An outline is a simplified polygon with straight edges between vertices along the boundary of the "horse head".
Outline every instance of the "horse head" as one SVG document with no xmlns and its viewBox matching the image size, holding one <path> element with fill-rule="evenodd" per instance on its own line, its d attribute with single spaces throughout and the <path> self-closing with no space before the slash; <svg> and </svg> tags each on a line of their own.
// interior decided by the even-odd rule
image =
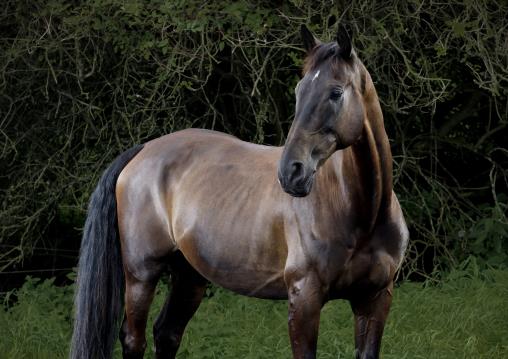
<svg viewBox="0 0 508 359">
<path fill-rule="evenodd" d="M 307 52 L 303 76 L 295 88 L 296 100 L 295 118 L 290 129 L 278 167 L 278 177 L 284 191 L 295 197 L 303 197 L 310 193 L 316 171 L 334 152 L 349 147 L 360 138 L 364 126 L 365 108 L 362 94 L 364 85 L 365 68 L 353 50 L 350 36 L 344 27 L 339 27 L 335 42 L 323 43 L 316 39 L 306 26 L 302 26 L 301 30 L 304 46 Z"/>
</svg>

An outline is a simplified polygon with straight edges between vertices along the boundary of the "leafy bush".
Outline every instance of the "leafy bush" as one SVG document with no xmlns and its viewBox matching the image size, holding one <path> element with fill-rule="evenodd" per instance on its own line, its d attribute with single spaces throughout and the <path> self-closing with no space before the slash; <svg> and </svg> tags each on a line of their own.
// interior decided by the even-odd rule
<svg viewBox="0 0 508 359">
<path fill-rule="evenodd" d="M 63 287 L 58 287 L 53 284 L 53 280 L 46 280 L 42 281 L 28 276 L 23 286 L 5 298 L 5 302 L 0 311 L 0 350 L 2 358 L 46 358 L 67 357 L 68 347 L 71 336 L 71 310 L 73 303 L 73 286 Z M 15 301 L 13 305 L 6 305 L 11 300 Z"/>
<path fill-rule="evenodd" d="M 396 189 L 410 225 L 412 240 L 403 275 L 419 272 L 427 275 L 452 267 L 472 253 L 489 262 L 507 265 L 507 227 L 507 155 L 506 144 L 508 71 L 505 31 L 508 24 L 506 3 L 485 0 L 455 1 L 364 1 L 335 5 L 335 1 L 311 2 L 236 1 L 158 0 L 151 1 L 89 0 L 71 5 L 63 0 L 24 1 L 6 0 L 0 12 L 0 241 L 0 271 L 31 256 L 36 246 L 56 246 L 49 228 L 65 226 L 64 238 L 81 226 L 88 198 L 102 170 L 119 152 L 133 145 L 185 127 L 205 127 L 229 132 L 245 140 L 276 145 L 282 144 L 294 111 L 294 91 L 303 57 L 298 31 L 300 24 L 307 23 L 321 39 L 333 39 L 338 22 L 347 23 L 354 30 L 356 47 L 376 83 L 395 157 Z"/>
</svg>

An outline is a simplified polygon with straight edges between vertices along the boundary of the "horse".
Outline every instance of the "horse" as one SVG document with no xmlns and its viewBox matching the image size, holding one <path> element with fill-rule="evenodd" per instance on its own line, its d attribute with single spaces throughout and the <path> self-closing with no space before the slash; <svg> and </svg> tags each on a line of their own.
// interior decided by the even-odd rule
<svg viewBox="0 0 508 359">
<path fill-rule="evenodd" d="M 393 189 L 391 152 L 378 97 L 371 76 L 355 52 L 348 32 L 340 25 L 335 42 L 323 43 L 303 25 L 301 31 L 306 54 L 302 78 L 295 87 L 296 101 L 295 115 L 283 148 L 246 143 L 225 133 L 198 129 L 189 129 L 175 132 L 134 147 L 120 155 L 103 174 L 90 200 L 80 253 L 75 301 L 75 323 L 71 349 L 71 358 L 110 358 L 118 328 L 124 358 L 142 358 L 146 347 L 145 332 L 148 313 L 160 275 L 170 272 L 171 291 L 153 327 L 156 358 L 175 358 L 186 326 L 199 306 L 209 282 L 243 295 L 261 298 L 288 300 L 288 330 L 294 359 L 315 358 L 321 307 L 332 298 L 349 300 L 355 320 L 355 358 L 379 358 L 382 333 L 392 300 L 395 273 L 401 265 L 408 240 L 408 230 L 398 201 Z"/>
</svg>

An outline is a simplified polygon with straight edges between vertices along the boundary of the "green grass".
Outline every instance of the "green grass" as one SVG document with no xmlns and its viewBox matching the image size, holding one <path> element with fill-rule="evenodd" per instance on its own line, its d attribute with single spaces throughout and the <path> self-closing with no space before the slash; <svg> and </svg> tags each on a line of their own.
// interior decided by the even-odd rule
<svg viewBox="0 0 508 359">
<path fill-rule="evenodd" d="M 391 312 L 384 336 L 382 351 L 382 358 L 508 358 L 508 270 L 489 270 L 477 274 L 455 272 L 438 285 L 406 282 L 396 288 Z M 286 325 L 286 302 L 261 300 L 242 297 L 217 289 L 212 297 L 205 299 L 189 326 L 180 349 L 179 358 L 290 358 L 290 351 Z M 72 288 L 55 287 L 51 281 L 38 282 L 34 279 L 28 279 L 24 286 L 17 292 L 18 300 L 16 305 L 0 310 L 0 358 L 66 358 L 71 329 Z M 318 358 L 353 358 L 353 323 L 349 305 L 344 301 L 333 301 L 323 307 L 318 349 Z M 161 306 L 167 291 L 160 286 L 151 313 L 151 322 Z M 153 344 L 150 328 L 147 358 L 153 357 Z M 118 345 L 115 353 L 116 357 L 121 357 Z"/>
</svg>

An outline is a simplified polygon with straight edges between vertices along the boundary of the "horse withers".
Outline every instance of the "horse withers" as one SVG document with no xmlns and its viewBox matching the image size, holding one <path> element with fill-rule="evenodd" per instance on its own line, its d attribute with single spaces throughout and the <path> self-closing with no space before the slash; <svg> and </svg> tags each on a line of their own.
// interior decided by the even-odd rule
<svg viewBox="0 0 508 359">
<path fill-rule="evenodd" d="M 355 318 L 356 358 L 378 358 L 384 325 L 391 305 L 394 276 L 403 258 L 409 235 L 401 209 L 392 188 L 392 158 L 378 98 L 370 75 L 353 50 L 348 34 L 342 27 L 333 43 L 321 43 L 303 26 L 302 35 L 307 53 L 303 77 L 296 87 L 296 113 L 284 147 L 257 146 L 219 132 L 191 129 L 170 134 L 131 149 L 118 157 L 104 173 L 91 199 L 85 226 L 78 273 L 75 322 L 71 358 L 110 358 L 116 330 L 123 312 L 120 336 L 124 358 L 142 358 L 146 347 L 145 330 L 149 309 L 159 277 L 167 270 L 171 275 L 171 291 L 154 325 L 155 350 L 157 358 L 175 358 L 186 325 L 201 302 L 207 283 L 211 282 L 240 294 L 262 298 L 288 299 L 290 341 L 294 358 L 315 358 L 321 307 L 330 299 L 343 298 L 350 302 Z"/>
</svg>

